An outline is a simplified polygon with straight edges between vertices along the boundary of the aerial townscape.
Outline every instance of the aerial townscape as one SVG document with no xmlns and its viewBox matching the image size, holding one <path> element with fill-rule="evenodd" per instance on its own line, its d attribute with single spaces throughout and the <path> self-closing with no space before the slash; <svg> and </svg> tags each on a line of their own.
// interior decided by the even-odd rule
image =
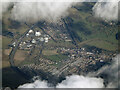
<svg viewBox="0 0 120 90">
<path fill-rule="evenodd" d="M 115 21 L 102 20 L 93 16 L 89 8 L 87 8 L 88 4 L 91 8 L 94 4 L 95 3 L 85 3 L 81 6 L 79 4 L 69 9 L 69 15 L 61 19 L 56 23 L 52 22 L 48 22 L 44 20 L 42 20 L 36 23 L 20 22 L 11 19 L 10 16 L 10 11 L 6 12 L 3 17 L 2 24 L 3 28 L 2 37 L 2 46 L 3 70 L 3 86 L 5 87 L 7 86 L 15 88 L 22 84 L 26 82 L 35 76 L 40 76 L 41 79 L 46 80 L 55 84 L 59 82 L 65 78 L 65 76 L 74 75 L 72 74 L 82 75 L 86 75 L 90 72 L 92 72 L 96 71 L 100 68 L 105 65 L 109 65 L 114 57 L 117 55 L 118 51 L 118 41 L 116 37 L 118 33 L 117 29 L 118 27 L 117 22 Z M 20 81 L 17 81 L 16 78 L 20 78 Z M 13 8 L 11 7 L 8 9 L 10 10 Z"/>
</svg>

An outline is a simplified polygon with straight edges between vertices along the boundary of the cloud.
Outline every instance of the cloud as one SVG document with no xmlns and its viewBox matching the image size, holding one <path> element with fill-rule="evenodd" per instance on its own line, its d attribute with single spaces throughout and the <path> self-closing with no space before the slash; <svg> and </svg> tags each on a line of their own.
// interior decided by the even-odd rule
<svg viewBox="0 0 120 90">
<path fill-rule="evenodd" d="M 33 83 L 28 83 L 20 86 L 17 88 L 48 88 L 48 83 L 45 81 L 37 80 Z"/>
<path fill-rule="evenodd" d="M 64 2 L 67 0 L 54 0 L 50 2 L 46 1 L 48 0 L 43 1 L 45 0 L 20 0 L 22 1 L 15 0 L 12 2 L 10 1 L 12 0 L 5 0 L 7 1 L 2 0 L 0 3 L 0 6 L 2 6 L 0 9 L 1 9 L 0 11 L 0 15 L 2 15 L 2 13 L 7 11 L 8 7 L 12 4 L 11 3 L 14 3 L 14 7 L 12 9 L 11 14 L 11 18 L 14 20 L 16 20 L 20 22 L 32 22 L 34 23 L 39 21 L 42 20 L 48 21 L 55 22 L 61 18 L 62 17 L 66 17 L 64 16 L 68 15 L 68 10 L 71 6 L 75 4 L 75 1 L 73 4 L 73 0 L 70 0 L 70 2 Z"/>
<path fill-rule="evenodd" d="M 106 74 L 108 77 L 107 82 L 108 80 L 108 84 L 107 87 L 110 88 L 120 87 L 120 81 L 118 80 L 118 76 L 120 76 L 120 54 L 116 56 L 113 60 L 112 64 L 108 66 L 105 66 L 98 71 L 99 74 L 103 73 L 101 74 Z"/>
<path fill-rule="evenodd" d="M 19 2 L 15 4 L 12 10 L 12 19 L 22 22 L 36 22 L 41 20 L 52 21 L 56 21 L 60 19 L 61 17 L 65 17 L 68 13 L 67 11 L 73 4 L 73 2 Z"/>
<path fill-rule="evenodd" d="M 67 76 L 65 81 L 64 79 L 61 83 L 59 83 L 55 86 L 57 87 L 53 87 L 56 88 L 115 88 L 120 87 L 120 85 L 118 83 L 118 76 L 120 75 L 120 71 L 119 66 L 120 68 L 120 61 L 119 63 L 120 58 L 120 54 L 118 55 L 114 58 L 113 57 L 113 61 L 111 65 L 108 65 L 104 66 L 96 72 L 89 73 L 87 76 L 77 75 L 75 75 Z M 33 83 L 25 84 L 18 87 L 21 88 L 52 88 L 52 87 L 49 86 L 49 82 L 48 84 L 47 81 L 42 81 L 39 79 L 38 79 Z M 96 78 L 99 77 L 100 74 L 105 74 L 109 77 L 105 78 Z M 105 87 L 104 83 L 107 79 L 108 84 Z M 119 82 L 120 84 L 120 81 Z"/>
<path fill-rule="evenodd" d="M 4 1 L 2 0 L 0 2 L 0 21 L 2 18 L 2 13 L 6 12 L 10 6 L 11 5 L 13 4 L 9 1 L 11 0 L 6 0 L 6 2 L 2 2 Z"/>
<path fill-rule="evenodd" d="M 70 0 L 69 2 L 66 2 L 66 0 L 52 0 L 56 2 L 49 2 L 46 0 L 42 2 L 42 0 L 23 0 L 19 1 L 17 0 L 13 0 L 17 2 L 13 4 L 15 5 L 14 6 L 11 12 L 11 17 L 14 21 L 15 20 L 22 22 L 32 22 L 34 23 L 39 21 L 42 20 L 54 22 L 58 21 L 62 17 L 64 17 L 68 15 L 69 13 L 68 14 L 68 9 L 70 8 L 79 1 L 79 0 L 75 3 L 74 0 Z M 93 12 L 96 18 L 97 17 L 104 19 L 111 20 L 118 20 L 118 1 L 120 1 L 120 0 L 98 0 L 98 2 L 94 5 L 93 10 Z M 0 3 L 0 6 L 2 6 L 2 10 L 0 7 L 1 10 L 0 11 L 0 17 L 4 11 L 5 13 L 6 11 L 11 4 L 10 1 L 12 0 L 6 0 L 7 3 L 3 2 L 4 3 Z M 87 0 L 83 0 L 80 2 L 87 2 Z"/>
<path fill-rule="evenodd" d="M 103 80 L 101 78 L 89 77 L 81 76 L 77 75 L 73 75 L 65 78 L 67 79 L 65 80 L 60 83 L 55 87 L 54 88 L 103 88 L 104 87 Z M 53 88 L 49 86 L 48 87 L 48 83 L 45 81 L 37 80 L 33 83 L 30 83 L 19 86 L 18 88 Z"/>
<path fill-rule="evenodd" d="M 92 72 L 91 74 L 91 72 L 87 75 L 89 76 L 93 76 L 91 77 L 96 76 L 101 76 L 105 79 L 103 80 L 108 82 L 106 86 L 107 88 L 111 88 L 120 87 L 120 81 L 118 80 L 118 76 L 120 76 L 120 54 L 119 54 L 114 58 L 113 59 L 110 65 L 102 66 L 104 67 L 100 68 L 97 72 Z M 105 74 L 105 78 L 104 76 Z"/>
<path fill-rule="evenodd" d="M 104 87 L 103 80 L 104 79 L 92 77 L 88 77 L 76 75 L 73 75 L 68 77 L 67 76 L 66 80 L 63 81 L 56 86 L 58 88 L 103 88 Z"/>
<path fill-rule="evenodd" d="M 120 0 L 105 0 L 107 1 L 103 0 L 98 0 L 98 2 L 94 5 L 93 10 L 95 17 L 98 17 L 103 19 L 112 20 L 118 20 L 118 1 L 120 1 Z"/>
</svg>

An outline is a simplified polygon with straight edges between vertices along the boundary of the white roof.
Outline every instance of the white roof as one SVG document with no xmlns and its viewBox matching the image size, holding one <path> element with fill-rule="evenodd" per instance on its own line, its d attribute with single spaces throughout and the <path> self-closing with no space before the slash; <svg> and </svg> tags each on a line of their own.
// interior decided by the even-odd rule
<svg viewBox="0 0 120 90">
<path fill-rule="evenodd" d="M 48 42 L 48 37 L 43 38 L 45 39 L 45 42 Z"/>
<path fill-rule="evenodd" d="M 40 36 L 42 34 L 40 32 L 36 32 L 35 35 L 36 36 Z"/>
<path fill-rule="evenodd" d="M 36 43 L 36 40 L 34 39 L 33 38 L 32 43 Z"/>
<path fill-rule="evenodd" d="M 43 39 L 41 36 L 40 41 L 44 41 L 44 37 Z"/>
<path fill-rule="evenodd" d="M 30 28 L 29 33 L 33 33 L 33 29 L 32 31 Z"/>
</svg>

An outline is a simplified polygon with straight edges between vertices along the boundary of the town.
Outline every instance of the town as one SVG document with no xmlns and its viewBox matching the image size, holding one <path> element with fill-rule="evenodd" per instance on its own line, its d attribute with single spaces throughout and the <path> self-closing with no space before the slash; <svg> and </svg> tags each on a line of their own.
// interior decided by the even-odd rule
<svg viewBox="0 0 120 90">
<path fill-rule="evenodd" d="M 27 52 L 28 52 L 25 57 L 24 59 L 18 66 L 19 69 L 27 74 L 29 74 L 28 73 L 32 75 L 32 74 L 36 73 L 36 74 L 40 73 L 37 71 L 41 70 L 47 73 L 48 72 L 49 72 L 53 75 L 59 76 L 62 75 L 78 74 L 82 74 L 86 72 L 86 73 L 93 70 L 96 70 L 101 67 L 105 64 L 110 62 L 113 59 L 111 58 L 117 54 L 100 49 L 98 49 L 95 47 L 91 50 L 87 49 L 87 47 L 83 46 L 82 47 L 78 47 L 75 45 L 74 44 L 70 34 L 68 34 L 64 24 L 61 24 L 57 26 L 59 28 L 54 28 L 54 26 L 46 25 L 48 24 L 44 23 L 44 27 L 45 28 L 36 26 L 33 28 L 28 30 L 28 31 L 24 36 L 22 40 L 17 45 L 18 41 L 19 40 L 15 40 L 9 45 L 11 48 L 15 48 L 18 45 L 17 49 L 20 50 Z M 96 64 L 99 63 L 99 67 L 98 65 L 96 69 Z M 33 72 L 34 70 L 34 73 Z"/>
</svg>

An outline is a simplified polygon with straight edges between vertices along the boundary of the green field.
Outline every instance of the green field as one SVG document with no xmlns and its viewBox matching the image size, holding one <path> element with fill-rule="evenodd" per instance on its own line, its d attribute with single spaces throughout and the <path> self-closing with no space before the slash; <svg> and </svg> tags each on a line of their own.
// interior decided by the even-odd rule
<svg viewBox="0 0 120 90">
<path fill-rule="evenodd" d="M 86 3 L 82 5 L 78 5 L 73 8 L 69 10 L 70 14 L 66 19 L 65 19 L 68 25 L 70 25 L 69 28 L 73 34 L 75 39 L 77 42 L 82 44 L 83 45 L 87 45 L 85 44 L 92 46 L 93 46 L 107 50 L 111 51 L 115 51 L 117 50 L 118 40 L 116 40 L 116 34 L 118 31 L 118 27 L 117 22 L 106 21 L 98 18 L 94 17 L 91 10 L 93 8 L 87 8 L 86 5 L 89 5 L 90 7 L 95 4 L 93 3 Z M 92 40 L 93 40 L 92 42 L 88 42 Z M 112 23 L 112 25 L 109 24 Z"/>
<path fill-rule="evenodd" d="M 54 55 L 58 54 L 57 51 L 58 50 L 43 50 L 42 53 L 44 55 Z"/>
<path fill-rule="evenodd" d="M 99 40 L 94 41 L 96 40 L 94 40 L 90 42 L 86 43 L 86 45 L 94 46 L 98 48 L 100 48 L 111 51 L 114 51 L 118 49 L 118 45 L 114 44 L 112 44 L 112 43 L 107 41 L 101 40 L 97 39 Z"/>
<path fill-rule="evenodd" d="M 12 38 L 7 37 L 3 36 L 2 39 L 2 48 L 4 49 L 8 48 L 8 45 L 11 44 Z"/>
<path fill-rule="evenodd" d="M 50 56 L 46 55 L 48 56 L 43 56 L 46 58 L 53 61 L 58 62 L 60 61 L 68 58 L 68 56 L 60 54 L 56 55 L 48 55 Z"/>
</svg>

